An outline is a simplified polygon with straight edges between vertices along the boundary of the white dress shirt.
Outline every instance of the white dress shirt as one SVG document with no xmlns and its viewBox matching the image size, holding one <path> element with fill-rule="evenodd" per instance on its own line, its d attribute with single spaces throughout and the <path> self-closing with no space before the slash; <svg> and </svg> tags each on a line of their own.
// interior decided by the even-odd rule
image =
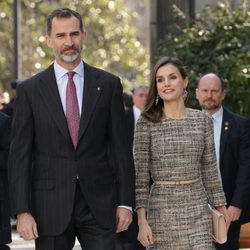
<svg viewBox="0 0 250 250">
<path fill-rule="evenodd" d="M 139 118 L 141 114 L 141 110 L 139 109 L 134 105 L 133 106 L 133 111 L 135 124 L 136 126 L 137 121 Z"/>
<path fill-rule="evenodd" d="M 62 67 L 55 61 L 54 63 L 54 67 L 55 75 L 59 92 L 60 97 L 62 104 L 65 115 L 66 113 L 66 90 L 68 79 L 68 77 L 67 72 L 69 71 Z M 74 84 L 75 84 L 78 102 L 80 115 L 81 117 L 82 107 L 83 94 L 84 84 L 84 65 L 82 60 L 81 60 L 77 67 L 73 70 L 75 73 L 73 77 Z"/>
<path fill-rule="evenodd" d="M 214 127 L 214 140 L 216 153 L 217 167 L 218 172 L 220 181 L 222 182 L 221 178 L 220 169 L 220 146 L 221 130 L 222 126 L 223 110 L 222 105 L 219 110 L 217 112 L 212 115 Z"/>
</svg>

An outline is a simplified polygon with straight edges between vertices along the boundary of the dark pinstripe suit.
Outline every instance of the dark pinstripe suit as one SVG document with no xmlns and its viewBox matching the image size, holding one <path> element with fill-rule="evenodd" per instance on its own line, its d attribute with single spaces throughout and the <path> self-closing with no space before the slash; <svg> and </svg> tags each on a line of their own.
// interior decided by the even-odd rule
<svg viewBox="0 0 250 250">
<path fill-rule="evenodd" d="M 8 116 L 1 112 L 0 113 L 0 249 L 4 248 L 3 245 L 11 242 L 11 234 L 10 219 L 9 202 L 8 191 L 7 168 L 9 144 L 10 128 L 10 120 Z"/>
<path fill-rule="evenodd" d="M 108 229 L 115 225 L 115 215 L 117 205 L 133 206 L 134 198 L 134 173 L 132 157 L 129 152 L 125 130 L 124 113 L 122 98 L 122 89 L 119 78 L 106 72 L 88 65 L 84 63 L 84 92 L 78 144 L 75 150 L 72 144 L 57 87 L 53 66 L 18 85 L 13 122 L 13 135 L 10 153 L 10 185 L 12 196 L 12 212 L 16 214 L 29 210 L 37 222 L 39 235 L 57 235 L 62 233 L 68 225 L 73 210 L 76 181 L 76 176 L 79 176 L 79 182 L 83 194 L 91 212 L 99 224 Z M 108 157 L 111 149 L 113 160 Z"/>
</svg>

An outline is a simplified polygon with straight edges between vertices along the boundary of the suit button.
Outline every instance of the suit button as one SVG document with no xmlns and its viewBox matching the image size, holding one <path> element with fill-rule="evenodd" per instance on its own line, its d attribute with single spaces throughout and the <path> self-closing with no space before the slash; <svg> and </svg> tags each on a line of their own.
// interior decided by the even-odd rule
<svg viewBox="0 0 250 250">
<path fill-rule="evenodd" d="M 78 178 L 80 177 L 76 176 L 72 178 L 72 182 L 76 182 L 76 181 L 80 179 Z"/>
</svg>

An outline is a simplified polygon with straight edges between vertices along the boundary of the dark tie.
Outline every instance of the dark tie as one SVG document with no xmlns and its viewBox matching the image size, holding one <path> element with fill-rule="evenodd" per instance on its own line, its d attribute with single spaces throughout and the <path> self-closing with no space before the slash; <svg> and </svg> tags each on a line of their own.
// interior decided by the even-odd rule
<svg viewBox="0 0 250 250">
<path fill-rule="evenodd" d="M 77 97 L 75 85 L 73 81 L 73 77 L 75 73 L 76 72 L 69 72 L 67 73 L 68 77 L 68 81 L 66 91 L 66 116 L 69 132 L 74 146 L 76 149 L 78 139 L 78 135 L 80 123 L 80 115 Z"/>
</svg>

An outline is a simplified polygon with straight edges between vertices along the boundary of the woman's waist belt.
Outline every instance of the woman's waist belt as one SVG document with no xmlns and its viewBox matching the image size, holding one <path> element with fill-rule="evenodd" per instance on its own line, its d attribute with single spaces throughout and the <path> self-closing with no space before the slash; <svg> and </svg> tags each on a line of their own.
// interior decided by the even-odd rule
<svg viewBox="0 0 250 250">
<path fill-rule="evenodd" d="M 157 181 L 153 182 L 156 184 L 169 185 L 180 185 L 191 184 L 199 181 L 201 179 L 199 178 L 196 179 L 188 180 L 169 181 Z"/>
</svg>

